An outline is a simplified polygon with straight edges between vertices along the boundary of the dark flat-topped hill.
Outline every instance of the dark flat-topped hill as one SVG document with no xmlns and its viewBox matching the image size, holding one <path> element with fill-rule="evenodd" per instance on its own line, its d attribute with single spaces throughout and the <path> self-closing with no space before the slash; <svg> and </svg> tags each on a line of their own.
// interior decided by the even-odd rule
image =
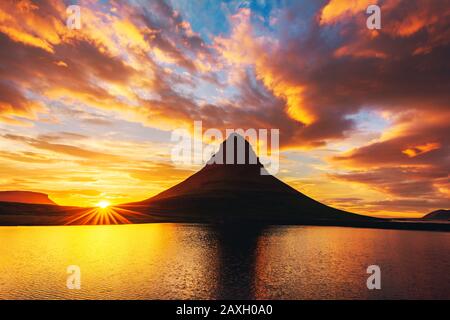
<svg viewBox="0 0 450 320">
<path fill-rule="evenodd" d="M 51 200 L 47 194 L 37 192 L 25 191 L 0 191 L 0 202 L 9 202 L 20 203 L 41 204 L 56 205 L 56 203 Z"/>
</svg>

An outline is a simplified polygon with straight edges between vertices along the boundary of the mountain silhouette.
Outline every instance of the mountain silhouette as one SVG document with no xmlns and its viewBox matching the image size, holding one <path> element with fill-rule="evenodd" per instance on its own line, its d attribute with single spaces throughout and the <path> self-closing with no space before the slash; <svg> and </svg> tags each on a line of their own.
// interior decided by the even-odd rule
<svg viewBox="0 0 450 320">
<path fill-rule="evenodd" d="M 104 209 L 58 206 L 44 194 L 18 191 L 9 194 L 4 192 L 0 202 L 0 225 L 62 225 L 128 223 L 154 223 L 163 222 L 186 223 L 207 223 L 215 226 L 220 230 L 235 230 L 237 226 L 246 229 L 257 229 L 266 225 L 285 224 L 338 226 L 391 229 L 450 231 L 450 224 L 436 221 L 432 217 L 439 216 L 441 221 L 443 215 L 439 212 L 427 219 L 420 221 L 404 219 L 381 219 L 351 213 L 330 207 L 310 198 L 271 175 L 268 175 L 249 143 L 239 135 L 233 134 L 221 144 L 219 150 L 202 169 L 182 182 L 153 197 L 143 201 L 116 206 Z M 238 145 L 243 146 L 242 159 L 237 156 Z M 45 204 L 22 203 L 26 201 L 45 202 Z M 115 217 L 114 222 L 104 217 Z"/>
<path fill-rule="evenodd" d="M 442 209 L 441 210 L 437 210 L 430 213 L 424 216 L 423 219 L 428 220 L 449 220 L 450 222 L 450 210 L 446 210 Z"/>
<path fill-rule="evenodd" d="M 208 222 L 250 221 L 285 223 L 316 222 L 330 220 L 356 221 L 367 220 L 375 220 L 375 218 L 354 214 L 330 207 L 308 197 L 271 175 L 262 174 L 265 170 L 248 141 L 241 136 L 233 133 L 221 145 L 218 152 L 212 156 L 211 160 L 199 171 L 182 182 L 151 198 L 143 201 L 125 205 L 125 207 L 132 207 L 137 211 L 175 220 L 190 220 Z M 244 146 L 242 155 L 241 164 L 237 163 L 239 146 Z"/>
<path fill-rule="evenodd" d="M 51 200 L 47 194 L 37 192 L 23 191 L 0 191 L 0 202 L 28 203 L 29 204 L 37 204 L 58 205 Z"/>
</svg>

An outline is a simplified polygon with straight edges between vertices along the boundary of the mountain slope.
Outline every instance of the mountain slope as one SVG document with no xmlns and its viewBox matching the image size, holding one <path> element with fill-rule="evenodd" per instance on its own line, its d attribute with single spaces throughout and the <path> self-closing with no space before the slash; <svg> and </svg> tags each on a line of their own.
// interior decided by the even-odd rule
<svg viewBox="0 0 450 320">
<path fill-rule="evenodd" d="M 430 213 L 424 216 L 423 219 L 428 220 L 450 220 L 450 210 L 446 210 L 442 209 L 441 210 L 437 210 Z"/>
<path fill-rule="evenodd" d="M 249 220 L 254 221 L 283 223 L 296 222 L 310 222 L 324 220 L 352 220 L 356 221 L 376 219 L 350 213 L 327 206 L 304 195 L 271 175 L 261 175 L 262 165 L 257 158 L 248 142 L 239 135 L 231 135 L 227 140 L 223 142 L 219 150 L 205 167 L 179 184 L 147 200 L 127 205 L 150 214 L 168 218 L 206 221 L 210 222 L 231 221 L 242 221 Z M 239 142 L 245 144 L 245 164 L 236 164 L 237 146 Z M 221 164 L 211 162 L 220 159 L 224 160 L 231 155 L 227 151 L 227 146 L 234 147 L 234 164 Z M 254 163 L 248 160 L 255 159 Z"/>
</svg>

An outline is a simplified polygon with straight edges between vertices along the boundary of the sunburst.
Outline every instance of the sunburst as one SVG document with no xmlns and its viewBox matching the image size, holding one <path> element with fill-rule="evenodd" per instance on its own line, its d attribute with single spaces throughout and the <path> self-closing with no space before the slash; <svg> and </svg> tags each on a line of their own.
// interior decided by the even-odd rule
<svg viewBox="0 0 450 320">
<path fill-rule="evenodd" d="M 111 205 L 109 201 L 103 200 L 101 201 L 97 204 L 97 207 L 104 209 L 110 206 Z"/>
<path fill-rule="evenodd" d="M 95 208 L 89 208 L 69 217 L 68 221 L 64 224 L 69 225 L 101 225 L 124 224 L 133 224 L 126 216 L 130 217 L 135 216 L 133 217 L 139 216 L 144 214 L 138 212 L 121 208 L 115 207 L 110 206 L 109 202 L 105 201 L 106 202 L 101 201 Z"/>
</svg>

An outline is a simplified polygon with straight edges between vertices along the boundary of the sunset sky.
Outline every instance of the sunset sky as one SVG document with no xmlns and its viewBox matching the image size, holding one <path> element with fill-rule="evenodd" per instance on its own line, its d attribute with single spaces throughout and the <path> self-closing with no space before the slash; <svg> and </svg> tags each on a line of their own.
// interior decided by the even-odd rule
<svg viewBox="0 0 450 320">
<path fill-rule="evenodd" d="M 202 166 L 176 166 L 170 159 L 172 129 L 192 127 L 194 121 L 203 121 L 204 128 L 280 128 L 281 159 L 278 177 L 305 194 L 332 206 L 355 212 L 377 215 L 419 216 L 432 210 L 450 207 L 449 167 L 450 107 L 450 2 L 445 0 L 321 0 L 277 0 L 233 1 L 183 0 L 76 1 L 46 0 L 39 1 L 1 0 L 0 6 L 0 190 L 24 190 L 46 192 L 57 204 L 89 206 L 107 200 L 114 204 L 145 199 L 183 180 Z M 366 29 L 366 7 L 378 3 L 382 11 L 382 30 Z M 81 5 L 81 30 L 69 30 L 66 25 L 66 7 L 71 4 Z"/>
</svg>

